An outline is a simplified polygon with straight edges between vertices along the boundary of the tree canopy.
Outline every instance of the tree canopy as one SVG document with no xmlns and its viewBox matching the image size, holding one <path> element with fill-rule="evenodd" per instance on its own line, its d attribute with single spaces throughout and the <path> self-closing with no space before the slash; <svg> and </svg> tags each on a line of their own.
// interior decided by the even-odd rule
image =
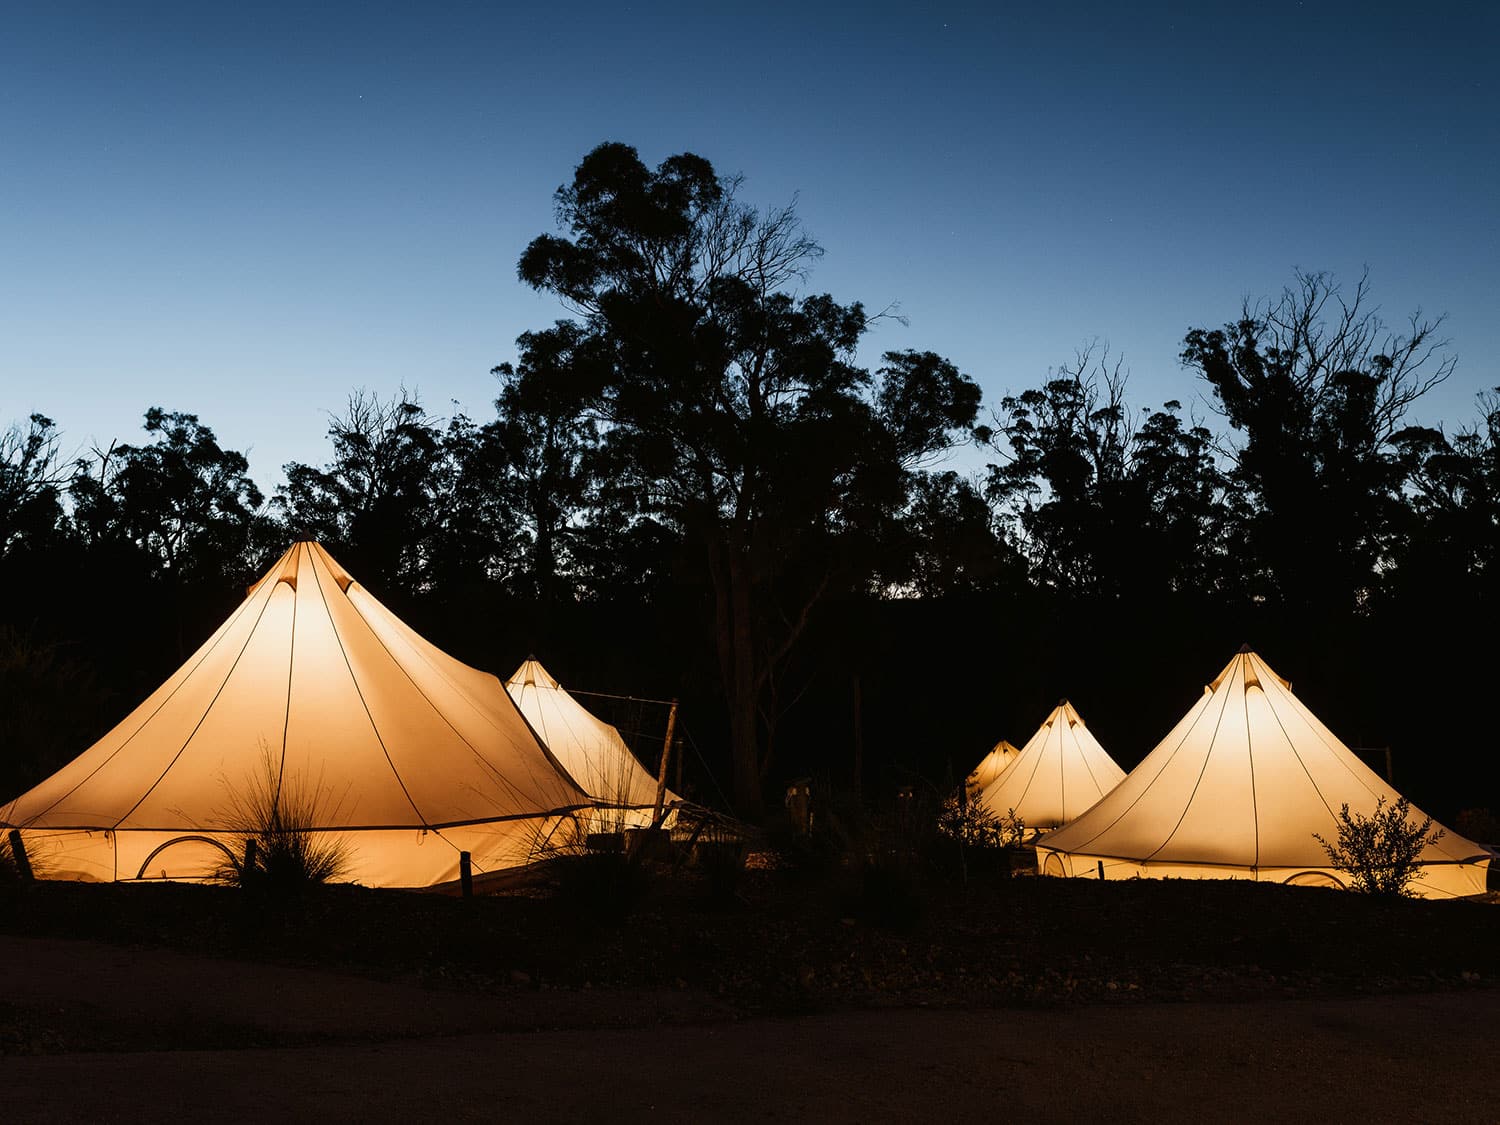
<svg viewBox="0 0 1500 1125">
<path fill-rule="evenodd" d="M 53 768 L 125 701 L 156 685 L 291 539 L 319 538 L 369 586 L 458 656 L 502 674 L 530 649 L 601 688 L 691 699 L 704 761 L 726 770 L 737 806 L 756 814 L 772 781 L 813 774 L 837 781 L 964 771 L 1000 736 L 1023 737 L 1060 693 L 1088 701 L 1091 724 L 1125 765 L 1149 749 L 1204 668 L 1247 639 L 1286 652 L 1277 665 L 1317 673 L 1310 698 L 1351 743 L 1396 744 L 1406 779 L 1493 794 L 1500 769 L 1463 751 L 1491 733 L 1474 708 L 1434 709 L 1435 701 L 1489 690 L 1460 639 L 1494 629 L 1500 545 L 1500 386 L 1454 427 L 1412 425 L 1411 407 L 1455 369 L 1435 318 L 1388 329 L 1374 312 L 1367 278 L 1348 289 L 1326 274 L 1295 274 L 1286 291 L 1231 312 L 1226 324 L 1184 328 L 1182 398 L 1147 407 L 1132 402 L 1126 366 L 1099 345 L 983 404 L 977 382 L 934 349 L 892 347 L 869 359 L 875 316 L 860 300 L 810 289 L 821 251 L 792 206 L 752 206 L 742 180 L 687 152 L 648 166 L 630 146 L 608 143 L 588 152 L 556 194 L 556 229 L 533 238 L 516 265 L 522 282 L 557 299 L 564 315 L 519 336 L 512 358 L 496 365 L 492 414 L 440 416 L 407 392 L 357 390 L 330 420 L 324 457 L 289 464 L 269 501 L 251 477 L 247 455 L 224 447 L 198 415 L 150 406 L 139 438 L 64 456 L 59 424 L 37 413 L 0 432 L 0 671 L 28 700 L 0 714 L 11 781 Z M 1406 689 L 1392 693 L 1385 662 L 1401 657 Z"/>
</svg>

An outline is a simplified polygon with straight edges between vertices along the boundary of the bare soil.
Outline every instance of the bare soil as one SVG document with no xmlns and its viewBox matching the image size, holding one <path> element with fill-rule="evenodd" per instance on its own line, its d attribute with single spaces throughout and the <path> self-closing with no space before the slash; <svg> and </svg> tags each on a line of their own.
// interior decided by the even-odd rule
<svg viewBox="0 0 1500 1125">
<path fill-rule="evenodd" d="M 684 878 L 656 879 L 629 908 L 573 886 L 467 900 L 337 887 L 293 901 L 260 902 L 228 888 L 46 884 L 0 894 L 0 1063 L 7 1119 L 22 1121 L 266 1120 L 406 1120 L 440 1116 L 490 1120 L 964 1120 L 1021 1116 L 1043 1120 L 1500 1121 L 1500 1085 L 1487 1058 L 1500 1027 L 1500 913 L 1493 902 L 1381 902 L 1339 892 L 1222 883 L 1090 883 L 1011 878 L 910 889 L 770 871 L 753 875 L 729 898 Z"/>
</svg>

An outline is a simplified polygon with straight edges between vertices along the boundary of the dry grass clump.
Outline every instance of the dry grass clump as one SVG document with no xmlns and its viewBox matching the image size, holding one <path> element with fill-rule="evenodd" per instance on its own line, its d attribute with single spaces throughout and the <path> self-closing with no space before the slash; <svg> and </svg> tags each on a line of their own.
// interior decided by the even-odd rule
<svg viewBox="0 0 1500 1125">
<path fill-rule="evenodd" d="M 235 886 L 283 892 L 339 881 L 350 869 L 353 849 L 346 837 L 319 827 L 335 820 L 342 802 L 320 779 L 310 783 L 300 775 L 288 776 L 268 750 L 262 754 L 259 768 L 242 788 L 226 784 L 228 804 L 220 819 L 239 842 L 235 854 L 216 871 L 216 881 Z"/>
</svg>

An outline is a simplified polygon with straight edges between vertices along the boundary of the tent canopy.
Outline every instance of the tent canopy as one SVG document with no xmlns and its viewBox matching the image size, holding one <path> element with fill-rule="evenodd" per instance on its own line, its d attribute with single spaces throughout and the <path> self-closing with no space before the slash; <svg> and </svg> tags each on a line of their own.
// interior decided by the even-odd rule
<svg viewBox="0 0 1500 1125">
<path fill-rule="evenodd" d="M 23 829 L 45 872 L 69 877 L 103 879 L 200 875 L 235 842 L 235 807 L 269 776 L 278 791 L 301 794 L 311 828 L 345 835 L 351 852 L 351 878 L 372 885 L 422 885 L 456 878 L 459 850 L 470 851 L 478 871 L 522 863 L 559 819 L 591 802 L 536 738 L 497 678 L 459 662 L 417 635 L 349 575 L 319 544 L 299 541 L 253 587 L 234 613 L 174 675 L 94 746 L 30 791 L 0 809 L 0 820 Z"/>
<path fill-rule="evenodd" d="M 657 780 L 637 759 L 616 728 L 593 715 L 559 684 L 534 657 L 528 658 L 506 682 L 506 688 L 522 714 L 563 768 L 601 807 L 652 809 L 656 800 Z M 668 803 L 677 800 L 676 795 L 667 792 L 665 799 Z"/>
<path fill-rule="evenodd" d="M 1076 709 L 1064 699 L 1050 714 L 1008 767 L 980 793 L 979 800 L 992 813 L 1001 817 L 1012 812 L 1030 829 L 1045 830 L 1069 822 L 1107 793 L 1126 775 L 1088 730 Z"/>
<path fill-rule="evenodd" d="M 1342 882 L 1313 833 L 1336 842 L 1340 807 L 1347 802 L 1352 813 L 1370 815 L 1381 798 L 1393 805 L 1400 795 L 1360 761 L 1301 702 L 1261 657 L 1247 649 L 1236 655 L 1171 732 L 1111 793 L 1080 817 L 1037 843 L 1043 872 L 1097 877 L 1101 861 L 1108 879 L 1138 875 L 1254 878 L 1331 885 Z M 1421 854 L 1427 877 L 1413 886 L 1418 893 L 1440 895 L 1483 892 L 1487 857 L 1480 847 L 1450 832 Z"/>
<path fill-rule="evenodd" d="M 966 777 L 965 783 L 971 792 L 984 789 L 996 780 L 1020 755 L 1020 750 L 1008 741 L 1001 739 Z"/>
</svg>

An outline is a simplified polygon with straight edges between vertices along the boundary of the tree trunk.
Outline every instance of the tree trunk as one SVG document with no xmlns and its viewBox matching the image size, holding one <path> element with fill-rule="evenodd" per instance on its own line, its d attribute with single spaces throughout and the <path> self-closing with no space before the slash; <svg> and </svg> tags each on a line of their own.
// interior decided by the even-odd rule
<svg viewBox="0 0 1500 1125">
<path fill-rule="evenodd" d="M 742 815 L 758 821 L 764 810 L 761 787 L 758 731 L 757 678 L 754 664 L 756 651 L 750 587 L 751 580 L 743 553 L 733 549 L 729 554 L 730 604 L 732 619 L 733 682 L 729 687 L 729 708 L 736 802 Z"/>
<path fill-rule="evenodd" d="M 715 634 L 728 715 L 735 805 L 742 816 L 757 820 L 764 812 L 760 775 L 755 658 L 756 651 L 752 607 L 751 574 L 742 550 L 734 543 L 719 539 L 709 543 L 710 568 L 715 587 Z"/>
</svg>

